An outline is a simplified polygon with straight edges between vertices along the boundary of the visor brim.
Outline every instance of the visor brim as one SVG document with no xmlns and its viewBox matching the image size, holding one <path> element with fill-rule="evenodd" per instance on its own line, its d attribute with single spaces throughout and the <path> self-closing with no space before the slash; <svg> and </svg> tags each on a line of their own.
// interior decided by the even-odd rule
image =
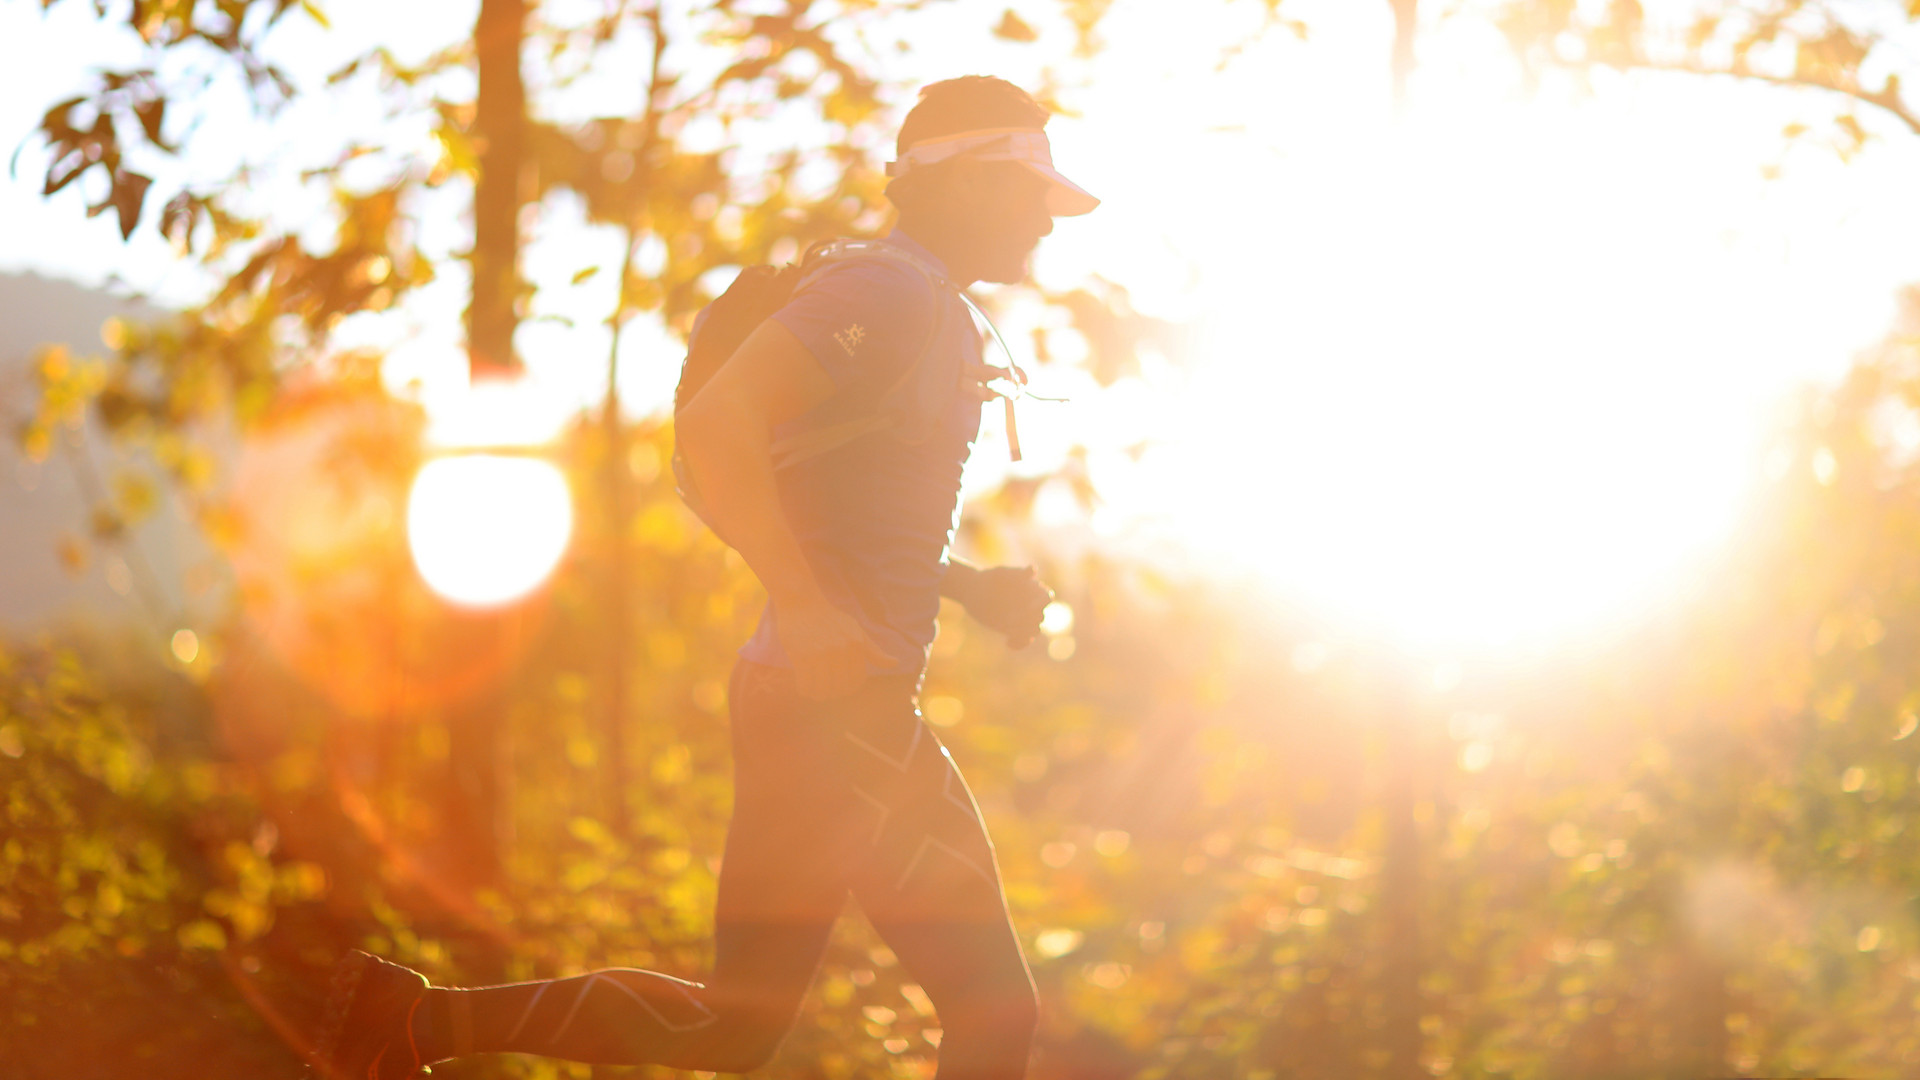
<svg viewBox="0 0 1920 1080">
<path fill-rule="evenodd" d="M 1047 208 L 1049 215 L 1056 217 L 1081 216 L 1089 213 L 1099 206 L 1101 200 L 1086 191 L 1049 166 L 1025 160 L 1018 162 L 1048 181 Z"/>
</svg>

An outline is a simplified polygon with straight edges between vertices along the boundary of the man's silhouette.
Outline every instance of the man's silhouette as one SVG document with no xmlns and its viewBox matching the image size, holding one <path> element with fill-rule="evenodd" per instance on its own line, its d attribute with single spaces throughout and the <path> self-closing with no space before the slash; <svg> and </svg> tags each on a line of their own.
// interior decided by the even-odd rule
<svg viewBox="0 0 1920 1080">
<path fill-rule="evenodd" d="M 948 557 L 960 486 L 994 370 L 983 362 L 981 337 L 956 291 L 977 281 L 1018 282 L 1053 216 L 1088 213 L 1098 201 L 1054 171 L 1045 134 L 1048 112 L 1023 91 L 997 78 L 971 77 L 930 85 L 901 127 L 888 193 L 900 216 L 881 256 L 832 260 L 750 335 L 679 413 L 677 434 L 707 517 L 765 585 L 770 601 L 729 687 L 736 799 L 719 881 L 714 969 L 705 985 L 636 969 L 610 969 L 565 979 L 472 989 L 431 987 L 414 971 L 357 953 L 341 964 L 320 1060 L 329 1080 L 406 1078 L 433 1060 L 509 1050 L 589 1062 L 739 1073 L 768 1061 L 789 1028 L 849 893 L 934 1004 L 943 1032 L 938 1076 L 944 1080 L 1022 1077 L 1036 1020 L 1035 990 L 1007 914 L 991 845 L 965 781 L 915 706 L 943 594 L 1020 647 L 1034 640 L 1049 594 L 1029 568 L 974 569 Z M 777 471 L 773 447 L 828 415 L 844 417 L 893 407 L 897 422 Z"/>
</svg>

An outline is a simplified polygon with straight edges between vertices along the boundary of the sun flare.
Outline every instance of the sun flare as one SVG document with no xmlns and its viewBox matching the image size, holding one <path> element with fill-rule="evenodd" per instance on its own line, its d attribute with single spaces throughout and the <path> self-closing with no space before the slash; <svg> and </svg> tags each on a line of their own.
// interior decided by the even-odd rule
<svg viewBox="0 0 1920 1080">
<path fill-rule="evenodd" d="M 407 521 L 410 549 L 421 576 L 434 591 L 454 603 L 472 607 L 498 606 L 522 597 L 543 583 L 563 556 L 572 532 L 572 506 L 565 478 L 552 464 L 527 458 L 490 454 L 465 454 L 431 460 L 419 471 L 409 498 Z"/>
</svg>

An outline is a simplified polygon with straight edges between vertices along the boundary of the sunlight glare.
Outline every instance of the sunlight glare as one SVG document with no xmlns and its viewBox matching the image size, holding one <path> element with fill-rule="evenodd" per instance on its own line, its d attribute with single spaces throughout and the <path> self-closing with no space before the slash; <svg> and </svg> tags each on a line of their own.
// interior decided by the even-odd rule
<svg viewBox="0 0 1920 1080">
<path fill-rule="evenodd" d="M 1222 288 L 1193 390 L 1194 410 L 1171 443 L 1183 482 L 1167 494 L 1195 545 L 1239 555 L 1293 588 L 1370 623 L 1427 643 L 1489 642 L 1604 615 L 1725 529 L 1741 489 L 1752 416 L 1733 395 L 1714 393 L 1715 327 L 1696 313 L 1732 303 L 1750 280 L 1696 279 L 1698 262 L 1657 257 L 1650 240 L 1686 209 L 1670 180 L 1644 169 L 1657 147 L 1616 142 L 1603 157 L 1579 145 L 1599 134 L 1556 116 L 1529 130 L 1510 115 L 1476 126 L 1462 121 L 1387 134 L 1340 167 L 1299 174 L 1301 214 L 1263 226 L 1285 265 Z"/>
<path fill-rule="evenodd" d="M 565 478 L 554 465 L 533 459 L 489 454 L 467 454 L 428 461 L 415 479 L 408 504 L 408 538 L 415 565 L 430 588 L 451 602 L 470 607 L 497 606 L 522 597 L 545 581 L 566 550 L 573 524 L 570 496 Z"/>
<path fill-rule="evenodd" d="M 1357 624 L 1427 647 L 1494 645 L 1590 624 L 1646 600 L 1727 529 L 1744 490 L 1765 394 L 1729 368 L 1772 359 L 1741 341 L 1757 333 L 1804 340 L 1800 305 L 1754 306 L 1783 286 L 1699 224 L 1725 175 L 1680 172 L 1686 157 L 1672 130 L 1638 128 L 1630 112 L 1563 102 L 1432 110 L 1403 125 L 1356 121 L 1336 142 L 1270 160 L 1270 168 L 1216 168 L 1212 218 L 1186 236 L 1183 250 L 1201 268 L 1199 331 L 1180 381 L 1154 414 L 1175 414 L 1137 465 L 1094 453 L 1095 480 L 1108 501 L 1174 533 L 1204 566 L 1247 568 L 1282 591 Z"/>
<path fill-rule="evenodd" d="M 1222 63 L 1219 28 L 1165 18 L 1159 6 L 1121 0 L 1103 23 L 1099 70 L 1051 130 L 1069 171 L 1106 199 L 1098 213 L 1060 222 L 1035 263 L 1038 279 L 1062 289 L 1096 275 L 1127 287 L 1131 308 L 1173 325 L 1141 343 L 1138 378 L 1094 391 L 1041 369 L 1047 392 L 1073 403 L 1023 411 L 1024 465 L 997 468 L 989 433 L 967 483 L 977 498 L 1001 475 L 1085 477 L 1098 503 L 1082 509 L 1067 482 L 1043 479 L 1032 521 L 1046 542 L 1071 552 L 1094 546 L 1234 585 L 1250 605 L 1311 620 L 1333 649 L 1358 637 L 1382 637 L 1434 660 L 1569 645 L 1640 621 L 1695 588 L 1763 474 L 1763 445 L 1785 397 L 1807 379 L 1831 379 L 1888 327 L 1896 285 L 1920 275 L 1920 204 L 1908 198 L 1920 146 L 1888 137 L 1849 161 L 1782 142 L 1783 124 L 1829 117 L 1831 104 L 1738 82 L 1602 72 L 1578 79 L 1522 70 L 1496 32 L 1470 18 L 1424 24 L 1408 109 L 1396 115 L 1387 67 L 1393 26 L 1388 6 L 1305 0 L 1286 9 L 1312 27 L 1306 41 L 1276 33 Z M 1069 333 L 1047 343 L 1056 362 L 1076 360 Z"/>
<path fill-rule="evenodd" d="M 463 367 L 459 380 L 421 395 L 430 420 L 425 437 L 432 445 L 448 448 L 466 448 L 539 446 L 552 441 L 579 406 L 562 398 L 558 389 L 534 377 L 467 379 Z"/>
</svg>

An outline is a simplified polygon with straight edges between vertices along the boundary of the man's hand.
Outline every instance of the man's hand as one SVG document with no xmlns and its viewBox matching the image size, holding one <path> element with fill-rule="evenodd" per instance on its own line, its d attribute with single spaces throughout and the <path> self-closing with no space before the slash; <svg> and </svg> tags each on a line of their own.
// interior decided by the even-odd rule
<svg viewBox="0 0 1920 1080">
<path fill-rule="evenodd" d="M 823 599 L 785 605 L 775 603 L 775 625 L 784 651 L 794 666 L 797 692 L 812 700 L 829 700 L 848 696 L 860 688 L 869 676 L 869 663 L 890 666 L 896 662 L 868 637 L 858 619 Z"/>
<path fill-rule="evenodd" d="M 976 620 L 1006 636 L 1010 648 L 1021 649 L 1032 643 L 1038 635 L 1045 609 L 1054 597 L 1053 592 L 1041 583 L 1034 567 L 999 567 L 975 570 L 955 596 Z"/>
</svg>

